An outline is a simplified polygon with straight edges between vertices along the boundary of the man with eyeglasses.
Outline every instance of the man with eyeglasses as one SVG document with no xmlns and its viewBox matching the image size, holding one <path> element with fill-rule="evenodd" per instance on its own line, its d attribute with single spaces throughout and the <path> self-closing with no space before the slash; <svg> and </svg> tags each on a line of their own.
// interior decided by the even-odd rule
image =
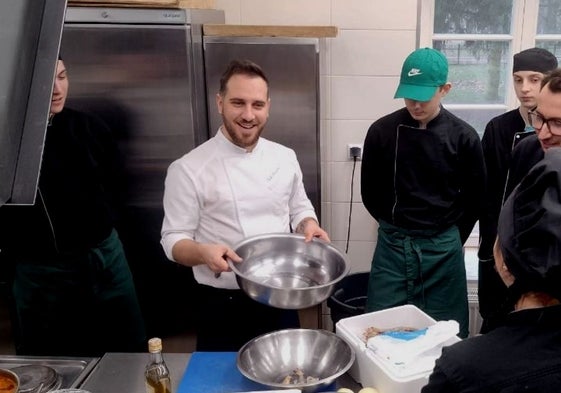
<svg viewBox="0 0 561 393">
<path fill-rule="evenodd" d="M 525 138 L 534 134 L 534 129 L 531 125 L 527 112 L 536 106 L 536 101 L 541 85 L 546 73 L 556 68 L 558 64 L 556 57 L 547 50 L 540 48 L 530 48 L 515 54 L 513 60 L 513 84 L 516 95 L 520 103 L 519 107 L 496 117 L 490 120 L 486 126 L 482 141 L 482 145 L 487 171 L 487 195 L 483 213 L 479 221 L 480 243 L 478 255 L 479 259 L 478 296 L 479 300 L 479 311 L 483 319 L 481 333 L 487 333 L 501 324 L 511 306 L 504 303 L 506 296 L 506 287 L 494 269 L 493 246 L 496 236 L 498 218 L 501 207 L 506 199 L 505 192 L 513 149 Z"/>
<path fill-rule="evenodd" d="M 506 198 L 520 182 L 534 165 L 544 157 L 544 152 L 553 147 L 561 147 L 561 68 L 558 68 L 546 76 L 542 82 L 541 90 L 537 98 L 537 103 L 536 107 L 529 111 L 529 116 L 530 122 L 535 130 L 535 134 L 525 139 L 514 149 L 509 177 L 505 192 Z"/>
<path fill-rule="evenodd" d="M 551 148 L 545 152 L 544 159 L 534 166 L 505 202 L 498 221 L 498 234 L 494 249 L 496 269 L 508 290 L 510 297 L 515 300 L 514 311 L 507 315 L 505 323 L 488 334 L 480 335 L 443 348 L 441 357 L 437 360 L 427 385 L 422 388 L 422 393 L 506 392 L 549 393 L 561 391 L 561 285 L 561 192 L 561 148 Z"/>
<path fill-rule="evenodd" d="M 556 147 L 561 147 L 561 67 L 546 75 L 542 81 L 540 91 L 536 98 L 536 106 L 528 111 L 529 124 L 534 128 L 534 134 L 525 138 L 517 144 L 512 153 L 511 163 L 504 195 L 505 201 L 515 188 L 537 163 L 543 159 L 546 150 Z M 513 310 L 514 305 L 506 289 L 501 293 L 495 285 L 494 298 L 491 300 L 502 307 L 497 310 L 502 311 L 502 318 L 506 318 L 509 312 Z M 494 322 L 501 321 L 503 319 L 495 319 Z M 501 314 L 494 314 L 495 318 Z M 489 281 L 485 284 L 489 287 Z M 498 323 L 494 327 L 499 327 Z"/>
</svg>

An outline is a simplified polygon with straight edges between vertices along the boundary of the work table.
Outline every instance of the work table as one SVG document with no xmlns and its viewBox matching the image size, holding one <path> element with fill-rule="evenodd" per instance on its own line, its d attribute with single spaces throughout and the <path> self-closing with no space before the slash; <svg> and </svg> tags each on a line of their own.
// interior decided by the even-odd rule
<svg viewBox="0 0 561 393">
<path fill-rule="evenodd" d="M 148 358 L 148 353 L 107 353 L 100 360 L 95 368 L 80 387 L 93 393 L 145 393 L 144 371 Z M 172 391 L 177 393 L 179 385 L 191 356 L 191 353 L 163 353 L 164 359 L 170 371 L 172 383 Z M 351 377 L 345 374 L 337 380 L 337 387 L 347 387 L 352 389 L 356 392 L 361 388 Z"/>
</svg>

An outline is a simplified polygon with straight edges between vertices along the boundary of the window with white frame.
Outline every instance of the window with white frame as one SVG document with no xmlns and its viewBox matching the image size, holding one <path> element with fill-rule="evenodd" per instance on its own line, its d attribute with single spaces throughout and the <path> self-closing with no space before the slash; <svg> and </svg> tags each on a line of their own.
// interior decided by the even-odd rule
<svg viewBox="0 0 561 393">
<path fill-rule="evenodd" d="M 494 117 L 518 106 L 512 83 L 512 59 L 514 54 L 534 46 L 547 49 L 561 59 L 561 0 L 420 0 L 420 22 L 419 47 L 432 47 L 443 52 L 449 61 L 449 80 L 452 84 L 452 89 L 443 102 L 446 108 L 473 126 L 481 137 L 488 121 Z M 469 247 L 478 247 L 478 229 L 476 228 L 465 245 Z"/>
</svg>

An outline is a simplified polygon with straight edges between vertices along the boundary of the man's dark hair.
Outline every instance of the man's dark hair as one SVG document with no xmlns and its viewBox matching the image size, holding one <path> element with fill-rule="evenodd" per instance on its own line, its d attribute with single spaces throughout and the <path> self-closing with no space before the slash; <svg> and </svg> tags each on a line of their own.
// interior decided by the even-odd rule
<svg viewBox="0 0 561 393">
<path fill-rule="evenodd" d="M 234 60 L 229 63 L 227 68 L 221 77 L 220 82 L 220 88 L 219 93 L 223 96 L 226 92 L 228 82 L 232 76 L 240 74 L 252 77 L 259 77 L 263 79 L 269 88 L 269 83 L 268 79 L 260 66 L 249 60 Z"/>
<path fill-rule="evenodd" d="M 556 68 L 558 69 L 553 70 L 545 75 L 545 76 L 541 83 L 542 90 L 544 86 L 547 85 L 549 90 L 554 93 L 560 93 L 561 91 L 561 68 Z"/>
</svg>

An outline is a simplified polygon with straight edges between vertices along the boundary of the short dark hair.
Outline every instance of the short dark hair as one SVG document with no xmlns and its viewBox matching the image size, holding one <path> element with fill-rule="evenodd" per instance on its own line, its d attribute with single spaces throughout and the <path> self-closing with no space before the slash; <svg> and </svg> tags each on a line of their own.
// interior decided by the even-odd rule
<svg viewBox="0 0 561 393">
<path fill-rule="evenodd" d="M 561 68 L 557 68 L 546 74 L 544 78 L 541 83 L 542 90 L 544 86 L 548 85 L 548 88 L 551 92 L 556 93 L 561 93 Z"/>
<path fill-rule="evenodd" d="M 234 60 L 230 62 L 225 71 L 222 75 L 220 81 L 220 88 L 219 93 L 222 95 L 226 94 L 227 84 L 231 77 L 238 74 L 245 75 L 252 77 L 259 77 L 263 79 L 266 83 L 268 89 L 269 85 L 269 81 L 261 67 L 255 63 L 249 60 Z"/>
</svg>

